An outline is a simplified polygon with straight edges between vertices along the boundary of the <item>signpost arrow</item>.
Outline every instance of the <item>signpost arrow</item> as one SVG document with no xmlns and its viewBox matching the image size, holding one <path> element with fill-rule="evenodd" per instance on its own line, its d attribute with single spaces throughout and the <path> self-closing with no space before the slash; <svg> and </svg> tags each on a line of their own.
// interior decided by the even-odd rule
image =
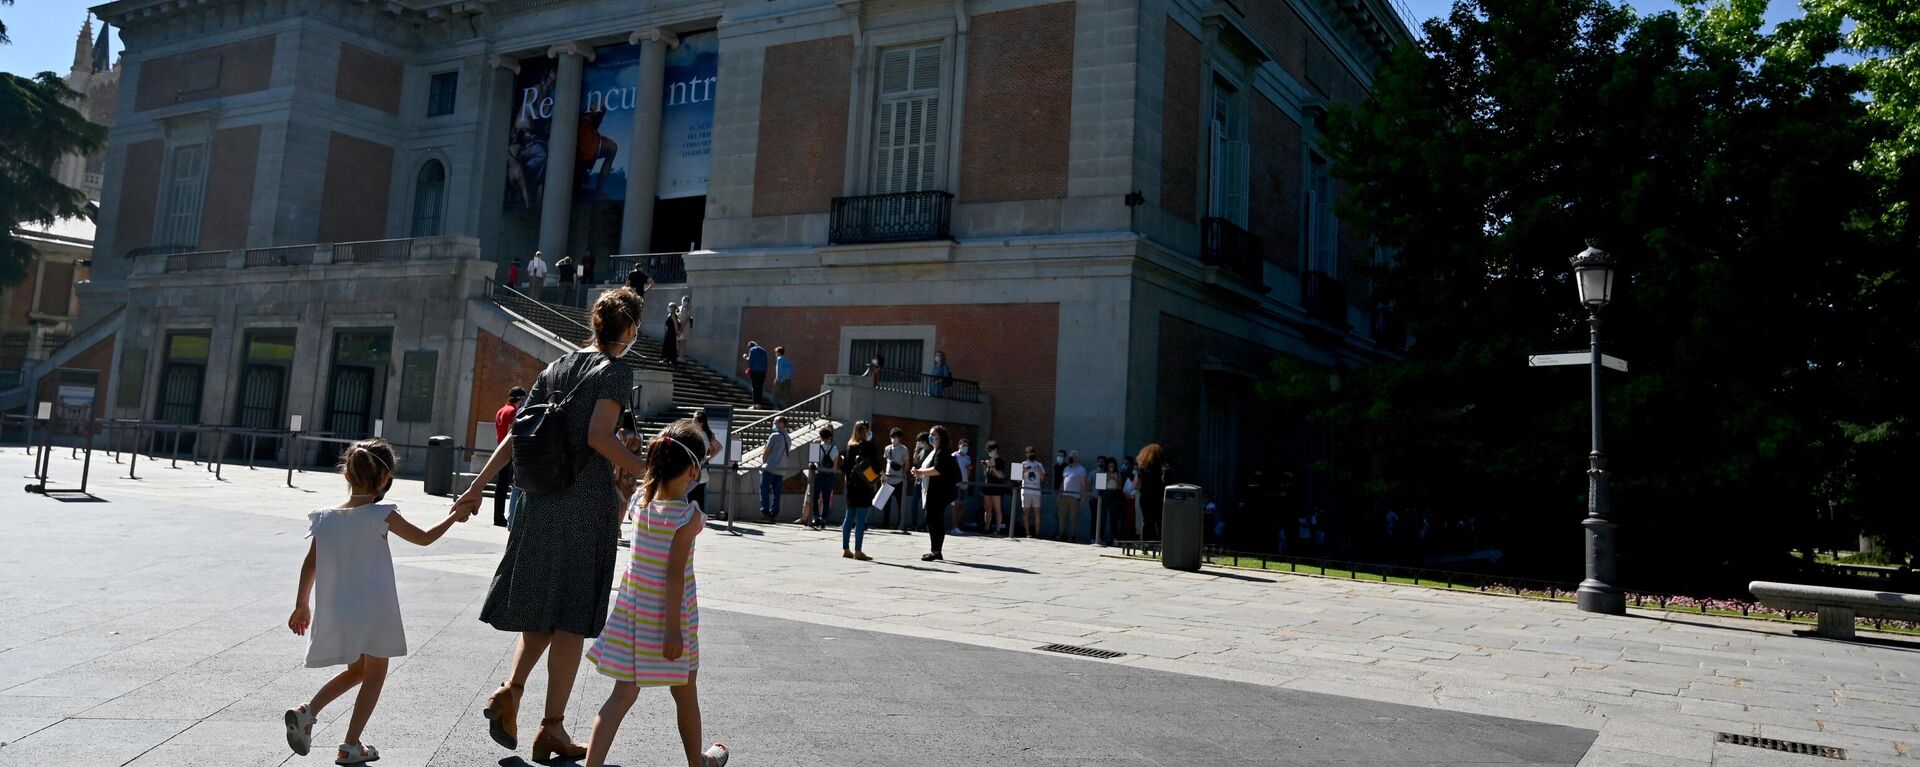
<svg viewBox="0 0 1920 767">
<path fill-rule="evenodd" d="M 1591 363 L 1591 354 L 1587 352 L 1570 352 L 1566 353 L 1538 354 L 1529 356 L 1528 363 L 1530 367 L 1564 366 L 1571 365 L 1587 365 Z M 1609 355 L 1602 354 L 1601 361 L 1603 367 L 1622 372 L 1628 372 L 1628 364 L 1625 360 Z"/>
</svg>

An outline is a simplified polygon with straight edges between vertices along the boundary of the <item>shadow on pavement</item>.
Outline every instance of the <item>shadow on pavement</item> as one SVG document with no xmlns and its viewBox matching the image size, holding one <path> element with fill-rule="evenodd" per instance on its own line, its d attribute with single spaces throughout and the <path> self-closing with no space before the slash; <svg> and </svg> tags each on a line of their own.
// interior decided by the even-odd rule
<svg viewBox="0 0 1920 767">
<path fill-rule="evenodd" d="M 1018 573 L 1022 574 L 1037 575 L 1038 573 L 1023 568 L 957 561 L 948 561 L 945 563 L 957 566 L 1001 572 Z"/>
<path fill-rule="evenodd" d="M 1202 574 L 1228 579 L 1260 583 L 1277 583 L 1278 581 L 1271 579 L 1235 573 L 1213 570 L 1203 569 L 1199 571 Z"/>
<path fill-rule="evenodd" d="M 929 567 L 918 566 L 907 564 L 903 564 L 874 560 L 872 564 L 898 568 L 926 572 L 935 572 L 951 574 L 955 574 L 955 571 Z"/>
</svg>

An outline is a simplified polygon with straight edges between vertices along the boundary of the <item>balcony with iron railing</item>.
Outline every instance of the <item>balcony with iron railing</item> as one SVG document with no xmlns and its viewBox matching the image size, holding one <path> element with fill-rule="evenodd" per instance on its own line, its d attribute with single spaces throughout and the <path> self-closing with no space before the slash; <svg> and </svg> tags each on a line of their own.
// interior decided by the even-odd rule
<svg viewBox="0 0 1920 767">
<path fill-rule="evenodd" d="M 1202 264 L 1224 270 L 1264 292 L 1264 241 L 1226 218 L 1210 217 L 1203 220 Z"/>
<path fill-rule="evenodd" d="M 1306 271 L 1303 282 L 1302 305 L 1310 316 L 1328 325 L 1343 329 L 1350 327 L 1348 315 L 1348 290 L 1345 284 L 1322 271 Z"/>
<path fill-rule="evenodd" d="M 595 277 L 604 284 L 621 284 L 636 263 L 649 275 L 656 285 L 681 285 L 687 283 L 685 252 L 667 253 L 625 254 L 607 256 L 608 262 L 614 266 L 606 274 Z"/>
<path fill-rule="evenodd" d="M 920 191 L 900 193 L 833 198 L 829 228 L 829 242 L 835 245 L 940 240 L 951 239 L 950 230 L 953 195 L 944 191 Z"/>
<path fill-rule="evenodd" d="M 947 376 L 940 376 L 909 370 L 869 365 L 862 375 L 870 380 L 876 389 L 971 403 L 982 403 L 982 390 L 979 382 Z"/>
</svg>

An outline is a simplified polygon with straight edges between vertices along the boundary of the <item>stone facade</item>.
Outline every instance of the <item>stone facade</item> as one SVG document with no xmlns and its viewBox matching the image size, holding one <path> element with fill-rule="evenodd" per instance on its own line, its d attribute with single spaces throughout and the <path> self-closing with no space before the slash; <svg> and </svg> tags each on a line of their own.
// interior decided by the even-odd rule
<svg viewBox="0 0 1920 767">
<path fill-rule="evenodd" d="M 478 243 L 481 258 L 460 268 L 498 271 L 536 247 L 577 257 L 600 242 L 648 243 L 645 229 L 700 222 L 685 289 L 698 298 L 700 323 L 687 342 L 694 356 L 729 371 L 747 339 L 791 348 L 806 380 L 841 373 L 854 342 L 918 350 L 923 371 L 942 348 L 960 377 L 979 381 L 994 403 L 991 432 L 1003 441 L 1117 456 L 1159 439 L 1176 448 L 1176 462 L 1229 496 L 1238 478 L 1226 455 L 1244 453 L 1257 435 L 1294 429 L 1254 403 L 1271 361 L 1288 356 L 1336 369 L 1394 352 L 1375 342 L 1359 269 L 1377 255 L 1327 217 L 1341 190 L 1316 176 L 1319 120 L 1330 103 L 1359 101 L 1389 46 L 1410 40 L 1406 28 L 1382 0 L 1343 4 L 1305 0 L 706 0 L 636 4 L 607 0 L 326 4 L 297 13 L 273 1 L 226 13 L 152 0 L 117 0 L 100 12 L 126 30 L 129 87 L 113 130 L 101 246 L 112 255 L 94 279 L 102 315 L 157 283 L 128 276 L 128 253 L 167 245 L 258 247 L 409 236 L 423 219 Z M 640 45 L 640 119 L 660 121 L 658 61 L 708 29 L 718 38 L 704 205 L 649 207 L 658 125 L 609 136 L 574 102 L 606 45 Z M 211 140 L 221 187 L 240 188 L 247 169 L 222 160 L 243 134 L 257 142 L 250 206 L 205 211 L 197 228 L 177 220 L 181 147 Z M 531 105 L 553 107 L 541 204 L 511 207 L 526 160 L 508 157 Z M 610 143 L 635 162 L 625 205 L 594 203 L 581 189 Z M 472 379 L 444 429 L 472 430 L 524 360 Z M 442 361 L 505 358 L 451 332 Z M 433 283 L 468 292 L 439 297 L 461 304 L 480 284 L 468 279 Z M 525 81 L 553 68 L 552 102 Z M 445 179 L 426 194 L 427 164 L 440 163 Z M 939 194 L 842 202 L 883 191 Z M 1303 466 L 1313 456 L 1304 444 L 1286 453 Z M 194 243 L 165 242 L 169 233 L 192 231 Z M 672 211 L 665 222 L 638 210 Z"/>
</svg>

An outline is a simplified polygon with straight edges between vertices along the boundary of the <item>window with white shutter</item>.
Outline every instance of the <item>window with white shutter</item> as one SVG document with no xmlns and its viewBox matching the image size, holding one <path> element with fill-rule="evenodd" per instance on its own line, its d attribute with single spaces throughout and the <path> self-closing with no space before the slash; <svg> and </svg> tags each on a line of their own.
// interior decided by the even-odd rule
<svg viewBox="0 0 1920 767">
<path fill-rule="evenodd" d="M 937 189 L 942 161 L 940 147 L 942 44 L 886 48 L 880 51 L 879 90 L 876 107 L 874 149 L 870 194 L 886 194 Z"/>
<path fill-rule="evenodd" d="M 1248 224 L 1249 189 L 1249 150 L 1244 134 L 1244 121 L 1240 119 L 1239 92 L 1229 83 L 1216 79 L 1212 85 L 1209 125 L 1209 179 L 1208 216 L 1225 219 L 1243 228 Z"/>
<path fill-rule="evenodd" d="M 176 147 L 172 154 L 171 172 L 168 181 L 165 214 L 161 223 L 161 244 L 197 247 L 206 175 L 206 144 L 196 144 Z"/>
</svg>

